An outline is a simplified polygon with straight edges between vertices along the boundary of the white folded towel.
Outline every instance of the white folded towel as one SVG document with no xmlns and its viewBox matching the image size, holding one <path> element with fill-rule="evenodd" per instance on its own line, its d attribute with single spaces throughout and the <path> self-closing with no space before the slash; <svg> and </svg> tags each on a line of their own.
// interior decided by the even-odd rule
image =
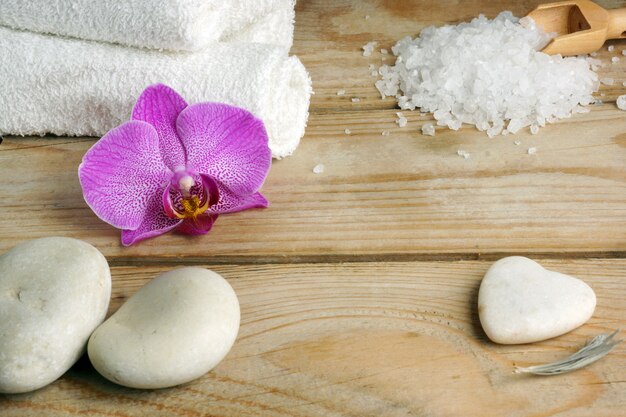
<svg viewBox="0 0 626 417">
<path fill-rule="evenodd" d="M 178 91 L 190 104 L 203 101 L 223 102 L 245 108 L 263 120 L 269 135 L 273 156 L 279 158 L 289 155 L 294 151 L 304 133 L 311 91 L 311 81 L 304 67 L 296 57 L 288 57 L 283 48 L 269 45 L 240 43 L 215 43 L 196 53 L 174 52 L 163 52 L 43 35 L 0 27 L 0 51 L 4 64 L 0 66 L 0 134 L 41 135 L 48 133 L 60 135 L 100 136 L 117 125 L 129 119 L 134 102 L 146 86 L 155 83 L 164 83 Z"/>
<path fill-rule="evenodd" d="M 293 42 L 295 16 L 295 12 L 294 8 L 280 8 L 272 12 L 241 30 L 233 32 L 226 32 L 221 39 L 222 42 L 243 42 L 262 43 L 282 46 L 288 51 L 290 50 Z"/>
<path fill-rule="evenodd" d="M 208 44 L 227 38 L 237 39 L 237 32 L 246 31 L 248 27 L 267 19 L 269 15 L 294 9 L 295 0 L 144 0 L 124 1 L 100 0 L 0 0 L 0 25 L 42 33 L 54 34 L 84 39 L 111 42 L 125 45 L 158 49 L 196 51 Z M 264 35 L 282 45 L 291 44 L 291 36 L 278 39 L 271 30 L 284 34 L 284 28 L 268 27 Z M 258 41 L 264 42 L 264 36 L 257 30 Z M 293 17 L 290 22 L 280 21 L 280 25 L 293 25 Z"/>
</svg>

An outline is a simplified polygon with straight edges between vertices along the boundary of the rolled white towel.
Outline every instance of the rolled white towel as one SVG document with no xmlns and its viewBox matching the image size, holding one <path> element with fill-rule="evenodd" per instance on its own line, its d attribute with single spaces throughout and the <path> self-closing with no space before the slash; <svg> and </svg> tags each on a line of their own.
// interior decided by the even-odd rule
<svg viewBox="0 0 626 417">
<path fill-rule="evenodd" d="M 110 44 L 48 36 L 0 27 L 0 48 L 4 62 L 11 65 L 0 65 L 0 134 L 41 135 L 48 133 L 60 135 L 99 136 L 128 119 L 136 99 L 147 85 L 163 82 L 178 91 L 190 104 L 205 101 L 223 102 L 245 108 L 264 121 L 270 140 L 270 147 L 274 157 L 280 158 L 292 154 L 304 133 L 311 92 L 311 82 L 307 72 L 297 57 L 288 57 L 282 47 L 258 44 L 215 43 L 196 53 L 151 51 Z"/>
<path fill-rule="evenodd" d="M 296 0 L 137 0 L 131 1 L 85 0 L 0 0 L 0 25 L 42 33 L 55 34 L 89 40 L 95 40 L 156 49 L 195 51 L 210 43 L 228 38 L 236 39 L 239 31 L 247 31 L 248 27 L 266 19 L 275 12 L 293 10 Z M 277 39 L 269 28 L 264 34 L 256 32 L 261 43 L 266 36 L 282 45 L 291 44 L 291 35 Z"/>
</svg>

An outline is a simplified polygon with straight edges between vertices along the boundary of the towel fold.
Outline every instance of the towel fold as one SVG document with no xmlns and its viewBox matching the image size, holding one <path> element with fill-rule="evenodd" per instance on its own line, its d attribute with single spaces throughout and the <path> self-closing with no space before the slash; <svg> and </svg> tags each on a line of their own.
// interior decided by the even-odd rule
<svg viewBox="0 0 626 417">
<path fill-rule="evenodd" d="M 80 0 L 0 0 L 0 24 L 11 28 L 121 44 L 131 46 L 171 50 L 196 51 L 211 43 L 227 38 L 236 39 L 239 31 L 248 32 L 250 27 L 278 12 L 287 13 L 294 8 L 295 0 L 146 0 L 124 1 Z M 265 35 L 260 34 L 258 26 L 255 32 L 262 43 L 266 37 L 281 45 L 291 44 L 291 37 L 278 38 L 272 34 L 272 27 L 266 26 Z"/>
<path fill-rule="evenodd" d="M 190 104 L 203 101 L 223 102 L 245 108 L 264 121 L 270 140 L 270 147 L 274 157 L 281 158 L 293 153 L 304 133 L 311 91 L 311 80 L 297 57 L 287 57 L 283 48 L 269 45 L 241 43 L 215 43 L 196 53 L 174 52 L 161 52 L 109 44 L 43 35 L 0 27 L 0 49 L 4 65 L 0 65 L 0 134 L 41 135 L 48 133 L 60 135 L 99 136 L 128 119 L 136 99 L 146 86 L 155 83 L 164 83 L 179 91 Z"/>
</svg>

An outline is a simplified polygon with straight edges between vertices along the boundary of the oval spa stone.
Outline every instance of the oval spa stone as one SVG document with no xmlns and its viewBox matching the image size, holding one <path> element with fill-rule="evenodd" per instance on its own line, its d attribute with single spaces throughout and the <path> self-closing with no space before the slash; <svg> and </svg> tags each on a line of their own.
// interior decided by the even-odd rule
<svg viewBox="0 0 626 417">
<path fill-rule="evenodd" d="M 149 389 L 164 388 L 188 382 L 202 376 L 216 366 L 228 353 L 237 336 L 240 320 L 239 304 L 235 292 L 225 279 L 213 271 L 195 267 L 187 267 L 167 272 L 153 279 L 127 300 L 125 304 L 93 333 L 88 344 L 89 357 L 96 370 L 109 380 L 127 387 Z"/>
<path fill-rule="evenodd" d="M 487 335 L 492 341 L 503 344 L 518 344 L 535 342 L 555 337 L 573 330 L 586 322 L 593 314 L 596 304 L 595 293 L 587 284 L 576 278 L 558 272 L 547 270 L 533 260 L 518 256 L 502 258 L 493 264 L 486 273 L 481 283 L 478 296 L 478 309 L 481 324 Z"/>
<path fill-rule="evenodd" d="M 97 249 L 83 241 L 61 237 L 50 237 L 24 242 L 0 256 L 0 393 L 22 393 L 40 388 L 56 380 L 72 366 L 83 353 L 91 333 L 105 318 L 111 294 L 111 279 L 109 267 L 105 258 Z"/>
</svg>

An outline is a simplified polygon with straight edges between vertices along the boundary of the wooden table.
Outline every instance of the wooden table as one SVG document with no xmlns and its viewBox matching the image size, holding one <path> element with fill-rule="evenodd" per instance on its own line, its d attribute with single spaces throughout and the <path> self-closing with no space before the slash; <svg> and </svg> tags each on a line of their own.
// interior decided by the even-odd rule
<svg viewBox="0 0 626 417">
<path fill-rule="evenodd" d="M 527 133 L 492 139 L 468 126 L 458 131 L 439 130 L 434 138 L 420 135 L 421 125 L 432 118 L 405 111 L 410 123 L 404 129 L 395 125 L 395 101 L 380 99 L 367 65 L 381 63 L 380 52 L 363 58 L 360 47 L 372 39 L 388 49 L 401 37 L 416 34 L 427 25 L 463 22 L 483 12 L 492 17 L 505 8 L 520 16 L 535 6 L 536 1 L 501 1 L 299 0 L 294 50 L 310 71 L 315 88 L 307 134 L 294 156 L 275 162 L 263 191 L 272 207 L 220 217 L 209 236 L 192 238 L 171 233 L 126 249 L 119 244 L 119 232 L 98 220 L 84 203 L 76 175 L 77 165 L 94 138 L 6 138 L 0 149 L 0 252 L 30 238 L 59 235 L 81 238 L 99 247 L 112 265 L 113 289 L 112 312 L 154 275 L 181 265 L 204 265 L 224 275 L 238 293 L 243 311 L 239 338 L 227 358 L 205 377 L 180 387 L 153 391 L 128 390 L 100 377 L 85 358 L 57 382 L 32 394 L 0 396 L 0 416 L 358 416 L 626 416 L 626 344 L 619 345 L 608 357 L 578 372 L 555 377 L 535 377 L 512 374 L 513 366 L 548 362 L 572 353 L 594 335 L 626 326 L 626 113 L 616 110 L 615 97 L 626 92 L 626 58 L 598 71 L 617 80 L 615 85 L 600 88 L 605 104 L 541 130 L 535 137 Z M 476 309 L 479 282 L 492 261 L 510 254 L 530 256 L 550 268 L 585 279 L 597 293 L 598 305 L 592 320 L 577 330 L 548 341 L 520 346 L 491 344 L 480 327 Z M 605 62 L 626 47 L 626 41 L 613 41 L 617 52 L 599 52 Z M 605 7 L 626 7 L 625 1 L 604 1 Z M 467 161 L 456 154 L 459 148 L 472 154 Z M 325 164 L 324 173 L 313 174 L 314 165 Z M 527 148 L 537 147 L 537 154 L 528 155 Z"/>
</svg>

